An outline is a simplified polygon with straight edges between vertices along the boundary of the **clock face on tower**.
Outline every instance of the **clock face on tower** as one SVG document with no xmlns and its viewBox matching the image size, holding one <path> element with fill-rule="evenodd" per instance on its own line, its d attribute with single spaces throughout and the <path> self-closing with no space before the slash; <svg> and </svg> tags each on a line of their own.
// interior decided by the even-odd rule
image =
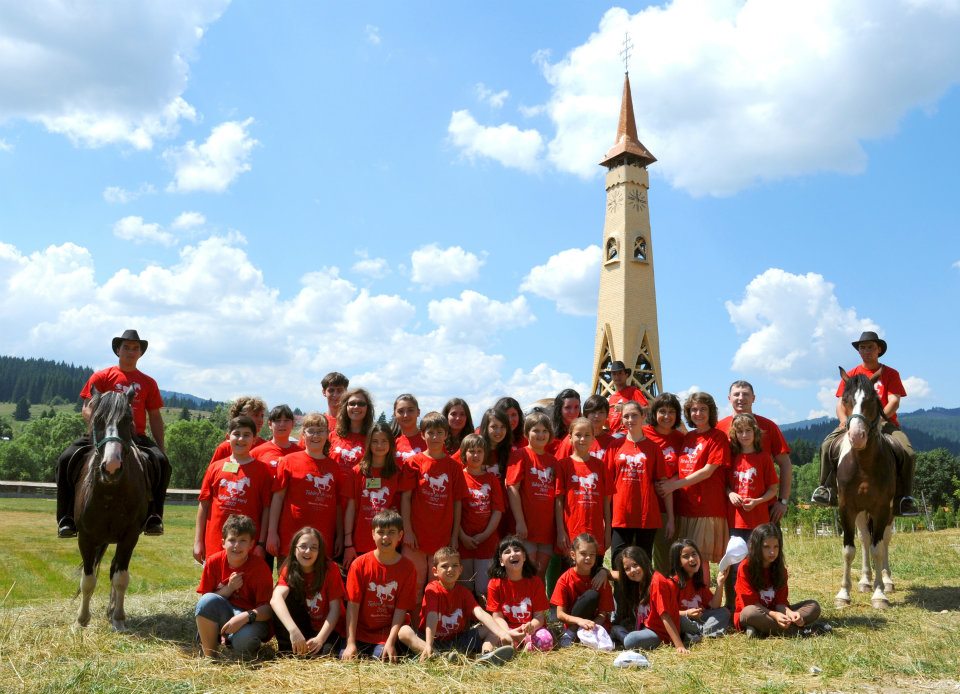
<svg viewBox="0 0 960 694">
<path fill-rule="evenodd" d="M 619 188 L 609 192 L 608 197 L 607 205 L 609 213 L 616 213 L 624 203 L 624 194 L 623 189 Z"/>
<path fill-rule="evenodd" d="M 645 190 L 639 189 L 632 189 L 627 195 L 627 204 L 634 208 L 637 211 L 645 210 L 647 206 L 647 198 Z"/>
</svg>

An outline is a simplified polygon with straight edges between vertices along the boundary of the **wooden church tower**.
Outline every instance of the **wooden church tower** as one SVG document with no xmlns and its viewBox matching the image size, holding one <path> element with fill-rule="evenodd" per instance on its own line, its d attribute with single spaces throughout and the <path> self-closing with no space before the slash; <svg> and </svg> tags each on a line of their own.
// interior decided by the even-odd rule
<svg viewBox="0 0 960 694">
<path fill-rule="evenodd" d="M 628 385 L 639 386 L 649 401 L 662 391 L 662 385 L 654 272 L 654 246 L 652 242 L 648 202 L 649 177 L 647 167 L 657 160 L 638 139 L 628 72 L 624 81 L 619 121 L 615 143 L 600 163 L 608 169 L 605 180 L 606 198 L 592 385 L 592 392 L 608 397 L 614 392 L 607 371 L 612 361 L 622 361 L 632 372 Z"/>
</svg>

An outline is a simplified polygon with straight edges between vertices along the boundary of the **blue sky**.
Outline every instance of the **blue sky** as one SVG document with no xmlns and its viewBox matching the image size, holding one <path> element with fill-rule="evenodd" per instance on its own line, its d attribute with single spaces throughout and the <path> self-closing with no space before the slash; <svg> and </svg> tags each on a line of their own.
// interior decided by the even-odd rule
<svg viewBox="0 0 960 694">
<path fill-rule="evenodd" d="M 634 43 L 630 72 L 640 138 L 655 155 L 650 194 L 664 387 L 678 393 L 700 388 L 723 398 L 731 379 L 746 378 L 756 385 L 759 412 L 784 423 L 832 410 L 837 365 L 857 363 L 849 341 L 874 328 L 891 344 L 886 360 L 908 381 L 904 409 L 960 405 L 960 378 L 947 368 L 959 336 L 960 256 L 956 162 L 960 159 L 960 8 L 954 0 L 896 1 L 602 3 L 271 3 L 235 2 L 1 2 L 0 7 L 0 296 L 5 322 L 0 353 L 48 358 L 100 367 L 113 362 L 109 338 L 133 326 L 152 344 L 141 366 L 165 388 L 223 400 L 247 392 L 310 409 L 323 407 L 319 379 L 334 368 L 371 389 L 381 410 L 401 391 L 418 394 L 425 410 L 462 395 L 478 410 L 506 393 L 526 404 L 571 385 L 586 393 L 591 373 L 604 194 L 600 159 L 614 141 L 623 74 L 619 51 L 626 32 Z"/>
</svg>

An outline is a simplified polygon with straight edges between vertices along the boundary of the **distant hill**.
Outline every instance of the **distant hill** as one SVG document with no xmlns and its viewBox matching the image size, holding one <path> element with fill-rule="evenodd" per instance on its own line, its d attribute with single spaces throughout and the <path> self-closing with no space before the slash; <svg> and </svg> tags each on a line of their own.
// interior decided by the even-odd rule
<svg viewBox="0 0 960 694">
<path fill-rule="evenodd" d="M 78 395 L 94 370 L 90 367 L 52 361 L 43 359 L 0 356 L 0 402 L 16 402 L 25 397 L 30 404 L 66 404 L 78 401 Z M 166 407 L 211 411 L 221 403 L 189 394 L 160 390 Z"/>
<path fill-rule="evenodd" d="M 913 412 L 900 413 L 898 417 L 904 431 L 917 451 L 927 451 L 942 447 L 956 455 L 960 455 L 960 408 L 951 409 L 935 407 L 928 410 L 921 409 Z M 838 419 L 822 417 L 783 425 L 781 429 L 789 442 L 799 438 L 819 446 L 826 435 L 836 427 Z"/>
</svg>

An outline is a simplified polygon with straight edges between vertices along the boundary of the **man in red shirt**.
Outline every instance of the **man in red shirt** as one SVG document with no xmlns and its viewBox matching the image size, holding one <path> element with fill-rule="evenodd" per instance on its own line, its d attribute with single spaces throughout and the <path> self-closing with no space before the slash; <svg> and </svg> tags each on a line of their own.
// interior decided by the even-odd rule
<svg viewBox="0 0 960 694">
<path fill-rule="evenodd" d="M 134 442 L 147 456 L 149 462 L 147 471 L 151 489 L 151 498 L 148 505 L 148 516 L 143 532 L 148 535 L 163 535 L 163 507 L 171 470 L 169 461 L 164 452 L 164 425 L 160 410 L 163 403 L 156 381 L 137 369 L 137 362 L 147 349 L 148 341 L 140 339 L 136 330 L 126 330 L 121 336 L 113 338 L 112 347 L 119 360 L 118 365 L 93 373 L 80 393 L 83 404 L 82 414 L 88 425 L 94 414 L 90 407 L 94 387 L 97 392 L 122 391 L 133 386 L 135 394 L 132 406 L 134 422 Z M 91 436 L 85 435 L 77 440 L 62 453 L 58 460 L 56 477 L 58 537 L 67 538 L 77 536 L 73 505 L 77 480 L 84 458 L 92 445 Z M 146 435 L 148 421 L 153 440 Z"/>
<path fill-rule="evenodd" d="M 612 361 L 608 372 L 611 378 L 611 382 L 616 391 L 608 399 L 610 407 L 608 418 L 608 429 L 611 435 L 623 430 L 621 411 L 623 402 L 632 400 L 640 403 L 642 408 L 646 408 L 648 402 L 642 391 L 635 386 L 626 384 L 633 372 L 626 367 L 622 361 Z"/>
<path fill-rule="evenodd" d="M 790 496 L 792 477 L 792 464 L 789 447 L 782 433 L 776 423 L 753 412 L 752 407 L 756 399 L 753 386 L 745 380 L 737 380 L 730 385 L 728 399 L 735 414 L 752 414 L 762 432 L 761 443 L 762 452 L 770 454 L 778 468 L 780 481 L 777 499 L 770 506 L 769 513 L 771 522 L 778 523 L 786 513 Z M 720 420 L 716 427 L 728 435 L 733 415 Z"/>
<path fill-rule="evenodd" d="M 917 516 L 919 512 L 912 494 L 915 459 L 915 455 L 910 441 L 901 429 L 896 415 L 901 399 L 906 393 L 898 372 L 894 369 L 879 362 L 879 358 L 887 352 L 887 343 L 872 331 L 864 331 L 858 340 L 851 343 L 861 356 L 862 364 L 847 373 L 851 376 L 861 374 L 871 377 L 882 369 L 880 376 L 874 386 L 880 399 L 886 419 L 881 423 L 881 431 L 891 439 L 900 450 L 897 455 L 897 476 L 894 503 L 894 514 L 902 516 Z M 839 426 L 825 438 L 821 448 L 820 486 L 813 493 L 811 502 L 822 505 L 837 505 L 836 471 L 837 463 L 830 451 L 835 440 L 846 432 L 847 417 L 840 398 L 844 385 L 841 380 L 836 393 L 838 399 L 836 410 Z"/>
</svg>

